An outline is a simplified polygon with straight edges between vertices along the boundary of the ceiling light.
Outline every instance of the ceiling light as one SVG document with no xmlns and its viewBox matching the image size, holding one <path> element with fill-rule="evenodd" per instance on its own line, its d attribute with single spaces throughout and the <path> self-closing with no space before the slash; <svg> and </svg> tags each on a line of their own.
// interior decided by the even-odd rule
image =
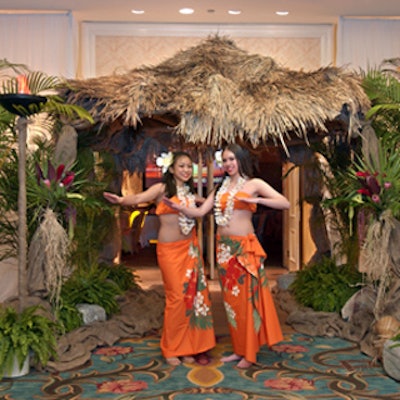
<svg viewBox="0 0 400 400">
<path fill-rule="evenodd" d="M 179 10 L 179 13 L 187 15 L 195 13 L 193 12 L 195 11 L 191 8 L 183 8 Z"/>
<path fill-rule="evenodd" d="M 139 14 L 143 14 L 146 12 L 143 10 L 137 9 L 133 9 L 130 11 L 134 14 L 141 15 Z"/>
<path fill-rule="evenodd" d="M 286 16 L 290 13 L 287 11 L 276 11 L 276 15 L 282 16 Z"/>
<path fill-rule="evenodd" d="M 239 15 L 241 14 L 241 10 L 228 10 L 228 13 L 232 15 Z"/>
</svg>

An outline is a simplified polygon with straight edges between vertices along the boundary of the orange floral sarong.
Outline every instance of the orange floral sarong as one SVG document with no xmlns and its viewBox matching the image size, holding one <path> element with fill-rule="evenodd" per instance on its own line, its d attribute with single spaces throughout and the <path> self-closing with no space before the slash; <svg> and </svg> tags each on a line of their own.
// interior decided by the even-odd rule
<svg viewBox="0 0 400 400">
<path fill-rule="evenodd" d="M 223 294 L 224 304 L 227 315 L 234 352 L 252 363 L 256 362 L 257 353 L 262 345 L 266 344 L 270 346 L 283 340 L 282 333 L 274 302 L 269 288 L 263 262 L 266 258 L 266 254 L 254 234 L 250 234 L 246 236 L 217 236 L 217 263 L 219 271 L 219 277 Z"/>
<path fill-rule="evenodd" d="M 164 312 L 164 320 L 161 340 L 160 344 L 162 352 L 165 358 L 193 355 L 207 351 L 215 346 L 215 336 L 213 324 L 210 297 L 205 274 L 203 259 L 198 244 L 196 232 L 193 230 L 192 238 L 175 242 L 157 242 L 157 258 L 162 274 L 165 291 L 166 302 Z"/>
</svg>

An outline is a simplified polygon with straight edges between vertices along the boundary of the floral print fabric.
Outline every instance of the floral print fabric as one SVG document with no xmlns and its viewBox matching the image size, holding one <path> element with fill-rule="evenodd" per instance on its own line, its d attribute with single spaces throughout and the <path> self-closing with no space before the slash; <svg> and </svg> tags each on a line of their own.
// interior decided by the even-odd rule
<svg viewBox="0 0 400 400">
<path fill-rule="evenodd" d="M 166 301 L 164 313 L 164 321 L 161 342 L 161 349 L 165 358 L 193 355 L 207 351 L 215 346 L 215 341 L 210 298 L 204 269 L 204 265 L 195 231 L 192 232 L 192 238 L 175 242 L 157 243 L 157 258 L 162 274 L 164 284 Z"/>
<path fill-rule="evenodd" d="M 256 362 L 256 355 L 261 345 L 266 344 L 270 346 L 282 340 L 283 338 L 278 318 L 272 296 L 268 287 L 268 282 L 264 265 L 266 254 L 254 234 L 246 236 L 217 236 L 217 262 L 224 303 L 235 353 L 246 358 L 249 362 Z"/>
</svg>

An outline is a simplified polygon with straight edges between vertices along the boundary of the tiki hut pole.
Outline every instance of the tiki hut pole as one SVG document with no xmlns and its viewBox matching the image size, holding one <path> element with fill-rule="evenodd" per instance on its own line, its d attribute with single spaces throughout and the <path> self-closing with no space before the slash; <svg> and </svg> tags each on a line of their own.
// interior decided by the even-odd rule
<svg viewBox="0 0 400 400">
<path fill-rule="evenodd" d="M 208 215 L 208 228 L 207 237 L 208 241 L 207 246 L 207 257 L 209 265 L 210 273 L 210 279 L 215 279 L 215 270 L 214 247 L 214 241 L 215 237 L 214 232 L 214 220 L 213 215 Z M 210 193 L 213 189 L 214 172 L 214 168 L 213 161 L 207 156 L 207 193 Z"/>
<path fill-rule="evenodd" d="M 201 151 L 199 149 L 198 154 L 198 168 L 197 193 L 199 197 L 203 197 L 203 191 L 202 176 L 203 156 Z M 199 222 L 197 231 L 198 235 L 198 240 L 201 254 L 203 254 L 203 230 L 202 219 L 198 219 Z"/>
</svg>

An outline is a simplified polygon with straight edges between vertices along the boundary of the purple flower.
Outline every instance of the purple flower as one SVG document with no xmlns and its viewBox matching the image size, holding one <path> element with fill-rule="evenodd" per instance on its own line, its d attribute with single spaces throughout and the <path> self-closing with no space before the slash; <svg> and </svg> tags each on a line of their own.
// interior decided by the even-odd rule
<svg viewBox="0 0 400 400">
<path fill-rule="evenodd" d="M 366 183 L 372 194 L 379 194 L 381 189 L 381 188 L 375 176 L 373 176 L 370 175 L 366 177 Z"/>
</svg>

